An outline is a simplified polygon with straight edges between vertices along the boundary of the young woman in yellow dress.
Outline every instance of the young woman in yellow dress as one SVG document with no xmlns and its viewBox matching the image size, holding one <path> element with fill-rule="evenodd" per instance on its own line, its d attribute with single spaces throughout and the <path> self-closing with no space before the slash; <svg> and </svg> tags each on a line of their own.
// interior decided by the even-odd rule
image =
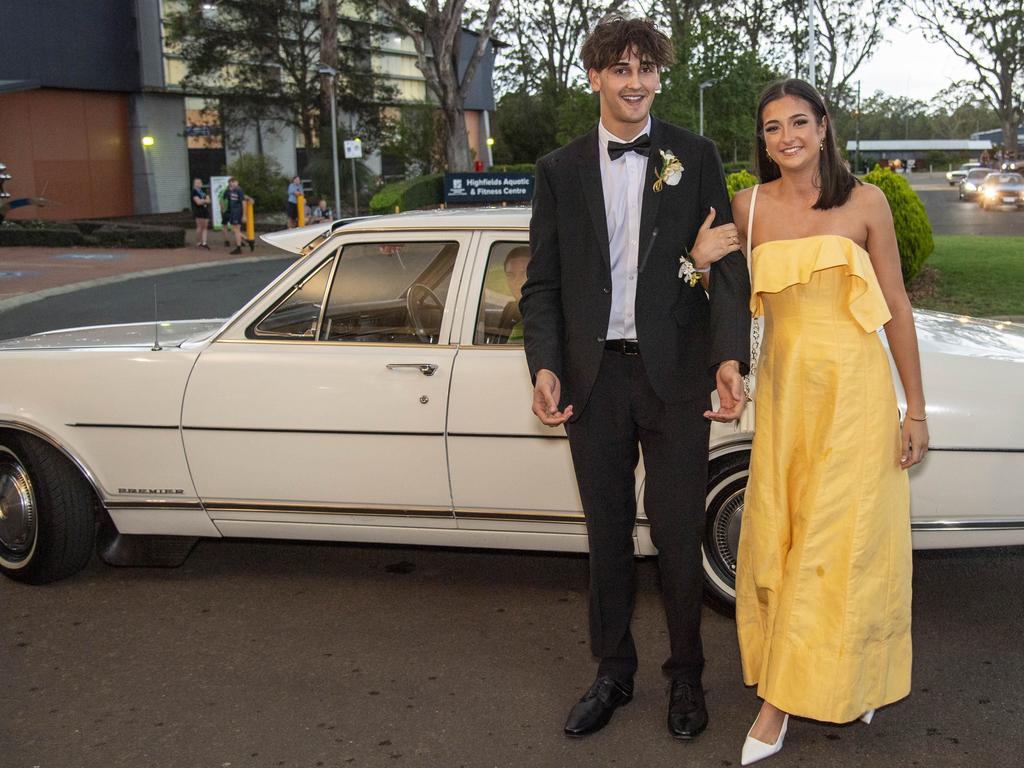
<svg viewBox="0 0 1024 768">
<path fill-rule="evenodd" d="M 755 395 L 756 428 L 737 564 L 737 627 L 745 684 L 755 685 L 763 704 L 743 746 L 743 766 L 781 750 L 790 715 L 831 722 L 870 721 L 874 709 L 901 699 L 911 691 L 911 550 L 907 469 L 921 460 L 929 442 L 915 326 L 903 282 L 892 215 L 882 191 L 855 178 L 841 161 L 824 100 L 812 85 L 793 79 L 772 83 L 761 96 L 757 116 L 759 186 L 736 194 L 733 215 L 751 258 L 753 314 L 765 316 Z M 901 423 L 887 354 L 877 331 L 882 326 L 906 395 L 907 411 Z"/>
</svg>

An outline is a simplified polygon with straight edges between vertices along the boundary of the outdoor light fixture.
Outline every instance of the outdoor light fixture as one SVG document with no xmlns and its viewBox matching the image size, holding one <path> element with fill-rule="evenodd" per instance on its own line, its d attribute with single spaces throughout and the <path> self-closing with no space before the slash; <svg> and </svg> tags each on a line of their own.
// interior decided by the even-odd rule
<svg viewBox="0 0 1024 768">
<path fill-rule="evenodd" d="M 141 138 L 142 145 L 146 147 L 150 147 L 154 145 L 155 141 L 154 137 L 150 135 L 146 135 Z"/>
<path fill-rule="evenodd" d="M 708 80 L 699 84 L 699 135 L 704 136 L 704 120 L 703 97 L 703 93 L 706 88 L 709 88 L 714 85 L 715 81 L 713 80 Z"/>
<path fill-rule="evenodd" d="M 493 137 L 489 137 L 486 139 L 486 143 L 489 147 L 493 147 L 495 142 Z"/>
</svg>

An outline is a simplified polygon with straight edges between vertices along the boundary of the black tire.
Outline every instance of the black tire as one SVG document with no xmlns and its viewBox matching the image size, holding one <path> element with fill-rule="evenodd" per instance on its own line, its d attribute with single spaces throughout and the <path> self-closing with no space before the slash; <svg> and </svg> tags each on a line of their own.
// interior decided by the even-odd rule
<svg viewBox="0 0 1024 768">
<path fill-rule="evenodd" d="M 91 488 L 76 468 L 63 454 L 37 438 L 5 432 L 0 434 L 0 503 L 4 504 L 6 513 L 0 523 L 0 571 L 12 579 L 31 584 L 44 584 L 71 576 L 87 564 L 95 547 L 96 501 Z"/>
<path fill-rule="evenodd" d="M 749 470 L 750 453 L 749 449 L 728 454 L 710 462 L 706 502 L 706 520 L 702 547 L 705 593 L 710 605 L 721 612 L 732 615 L 735 605 L 735 572 L 740 526 L 742 521 L 743 503 Z"/>
</svg>

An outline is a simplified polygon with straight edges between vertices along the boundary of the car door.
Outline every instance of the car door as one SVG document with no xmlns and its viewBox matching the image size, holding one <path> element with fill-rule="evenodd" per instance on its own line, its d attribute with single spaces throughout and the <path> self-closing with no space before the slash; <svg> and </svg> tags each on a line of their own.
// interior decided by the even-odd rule
<svg viewBox="0 0 1024 768">
<path fill-rule="evenodd" d="M 431 527 L 454 527 L 444 437 L 448 389 L 457 348 L 449 342 L 454 300 L 470 239 L 469 233 L 395 233 L 339 235 L 308 261 L 309 268 L 271 298 L 254 306 L 201 354 L 187 388 L 181 421 L 188 461 L 199 494 L 210 515 L 226 535 L 318 538 L 353 538 L 323 529 L 325 524 Z"/>
<path fill-rule="evenodd" d="M 528 232 L 483 232 L 471 272 L 468 268 L 460 302 L 466 309 L 460 321 L 461 343 L 452 381 L 448 426 L 448 447 L 454 508 L 460 529 L 495 532 L 489 546 L 586 551 L 586 528 L 564 427 L 553 429 L 542 425 L 531 412 L 532 388 L 524 351 L 518 301 L 529 257 Z"/>
</svg>

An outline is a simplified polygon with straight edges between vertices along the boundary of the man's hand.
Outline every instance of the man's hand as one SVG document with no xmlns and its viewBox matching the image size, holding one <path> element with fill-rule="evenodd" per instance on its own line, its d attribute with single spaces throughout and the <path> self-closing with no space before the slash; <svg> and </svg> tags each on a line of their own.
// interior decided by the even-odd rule
<svg viewBox="0 0 1024 768">
<path fill-rule="evenodd" d="M 740 417 L 746 402 L 742 377 L 740 373 L 738 361 L 732 360 L 721 362 L 716 373 L 716 386 L 720 402 L 719 409 L 715 411 L 705 411 L 704 416 L 710 420 L 724 423 L 736 420 Z"/>
<path fill-rule="evenodd" d="M 564 411 L 558 411 L 558 405 L 560 398 L 560 380 L 551 370 L 543 369 L 537 373 L 533 396 L 532 411 L 542 423 L 550 427 L 554 427 L 565 423 L 572 415 L 572 405 L 567 406 Z"/>
</svg>

